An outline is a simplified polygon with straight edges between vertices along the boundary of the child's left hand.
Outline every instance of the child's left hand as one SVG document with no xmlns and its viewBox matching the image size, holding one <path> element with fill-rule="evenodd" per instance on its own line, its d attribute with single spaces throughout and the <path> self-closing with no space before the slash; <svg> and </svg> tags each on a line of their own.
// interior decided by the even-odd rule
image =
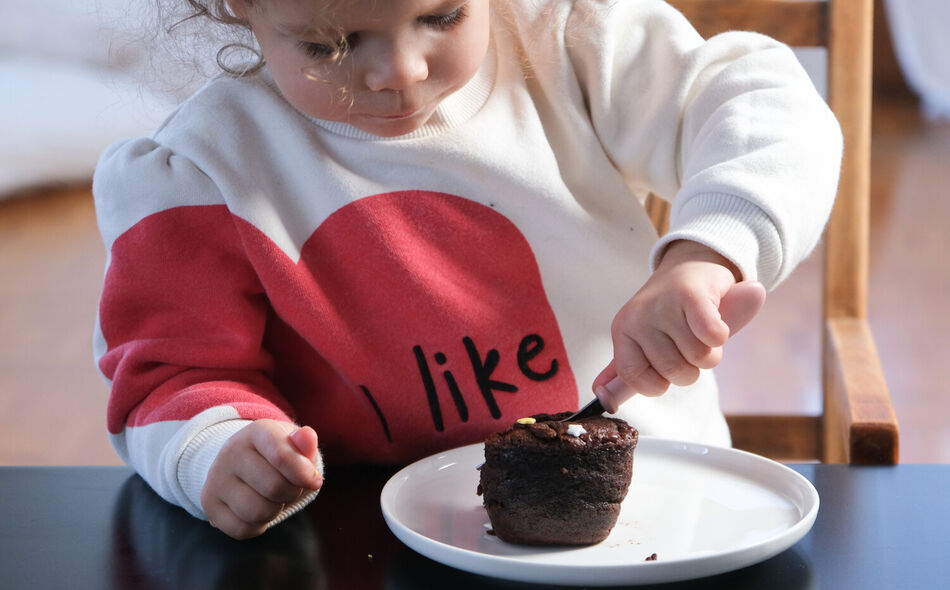
<svg viewBox="0 0 950 590">
<path fill-rule="evenodd" d="M 231 436 L 221 449 L 212 464 L 202 489 L 201 504 L 211 524 L 233 538 L 246 539 L 262 534 L 278 514 L 310 490 L 319 490 L 323 483 L 323 475 L 316 470 L 319 458 L 317 433 L 310 427 L 298 427 L 292 423 L 258 418 Z"/>
<path fill-rule="evenodd" d="M 684 240 L 670 243 L 650 280 L 620 309 L 611 326 L 615 358 L 594 381 L 593 388 L 609 412 L 615 412 L 620 404 L 635 393 L 651 396 L 664 394 L 671 384 L 682 386 L 694 383 L 699 377 L 701 369 L 712 369 L 722 360 L 722 347 L 729 337 L 750 321 L 764 305 L 765 289 L 761 284 L 752 282 L 738 283 L 739 273 L 733 264 L 713 250 L 699 243 Z M 619 386 L 627 391 L 615 391 Z M 619 376 L 622 382 L 612 381 Z"/>
</svg>

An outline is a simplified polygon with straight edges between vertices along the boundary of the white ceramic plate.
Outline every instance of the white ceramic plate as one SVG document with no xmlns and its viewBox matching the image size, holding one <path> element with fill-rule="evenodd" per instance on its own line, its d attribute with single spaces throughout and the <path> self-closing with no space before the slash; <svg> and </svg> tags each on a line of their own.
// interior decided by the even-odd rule
<svg viewBox="0 0 950 590">
<path fill-rule="evenodd" d="M 473 573 L 525 582 L 596 586 L 669 582 L 714 575 L 758 563 L 791 547 L 810 530 L 818 513 L 819 494 L 806 478 L 779 463 L 746 452 L 641 436 L 634 457 L 633 480 L 616 526 L 605 541 L 588 547 L 533 547 L 508 544 L 487 533 L 489 520 L 476 491 L 479 477 L 477 468 L 483 461 L 483 444 L 466 446 L 417 461 L 393 475 L 381 493 L 381 507 L 388 526 L 399 539 L 415 551 L 441 563 Z M 656 561 L 644 561 L 655 552 Z"/>
</svg>

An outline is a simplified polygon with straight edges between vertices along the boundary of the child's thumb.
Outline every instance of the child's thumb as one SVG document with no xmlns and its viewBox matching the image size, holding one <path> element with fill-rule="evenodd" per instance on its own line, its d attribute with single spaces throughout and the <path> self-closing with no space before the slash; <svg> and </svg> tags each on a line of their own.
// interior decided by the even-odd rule
<svg viewBox="0 0 950 590">
<path fill-rule="evenodd" d="M 312 461 L 316 459 L 318 446 L 318 438 L 316 432 L 310 426 L 305 426 L 298 429 L 289 435 L 291 441 L 298 451 Z"/>
<path fill-rule="evenodd" d="M 720 316 L 730 329 L 730 338 L 751 321 L 763 306 L 766 298 L 766 291 L 763 285 L 756 281 L 742 281 L 732 286 L 721 299 L 719 308 Z"/>
</svg>

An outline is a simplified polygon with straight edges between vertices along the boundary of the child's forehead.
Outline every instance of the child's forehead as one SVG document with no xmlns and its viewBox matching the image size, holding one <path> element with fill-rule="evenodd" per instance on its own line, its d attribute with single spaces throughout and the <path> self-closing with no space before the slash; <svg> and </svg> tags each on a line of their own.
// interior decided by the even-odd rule
<svg viewBox="0 0 950 590">
<path fill-rule="evenodd" d="M 255 0 L 254 4 L 279 26 L 291 32 L 303 32 L 307 30 L 320 30 L 328 28 L 353 28 L 357 26 L 370 26 L 388 23 L 400 17 L 414 18 L 422 15 L 445 10 L 450 11 L 465 3 L 465 0 Z"/>
</svg>

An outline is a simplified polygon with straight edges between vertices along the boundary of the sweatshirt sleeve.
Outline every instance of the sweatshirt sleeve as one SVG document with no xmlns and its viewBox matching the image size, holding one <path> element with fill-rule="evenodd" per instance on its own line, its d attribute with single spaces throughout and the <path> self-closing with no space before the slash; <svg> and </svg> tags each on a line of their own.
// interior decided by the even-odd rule
<svg viewBox="0 0 950 590">
<path fill-rule="evenodd" d="M 93 184 L 99 226 L 107 249 L 108 259 L 96 330 L 96 360 L 100 371 L 112 386 L 107 413 L 108 430 L 117 453 L 141 475 L 160 496 L 203 519 L 200 492 L 214 457 L 229 437 L 255 419 L 266 418 L 292 422 L 292 412 L 271 381 L 272 359 L 262 343 L 269 307 L 254 269 L 246 256 L 236 224 L 214 183 L 192 162 L 148 138 L 121 142 L 109 148 L 99 161 Z M 299 502 L 287 514 L 307 503 Z"/>
<path fill-rule="evenodd" d="M 672 202 L 670 231 L 657 244 L 652 256 L 654 264 L 668 242 L 688 238 L 706 244 L 736 263 L 745 277 L 774 288 L 814 248 L 826 224 L 836 192 L 842 146 L 839 125 L 789 47 L 756 33 L 728 32 L 704 41 L 681 14 L 659 1 L 607 2 L 580 0 L 566 23 L 565 43 L 592 122 L 607 154 L 638 191 L 652 192 Z"/>
</svg>

